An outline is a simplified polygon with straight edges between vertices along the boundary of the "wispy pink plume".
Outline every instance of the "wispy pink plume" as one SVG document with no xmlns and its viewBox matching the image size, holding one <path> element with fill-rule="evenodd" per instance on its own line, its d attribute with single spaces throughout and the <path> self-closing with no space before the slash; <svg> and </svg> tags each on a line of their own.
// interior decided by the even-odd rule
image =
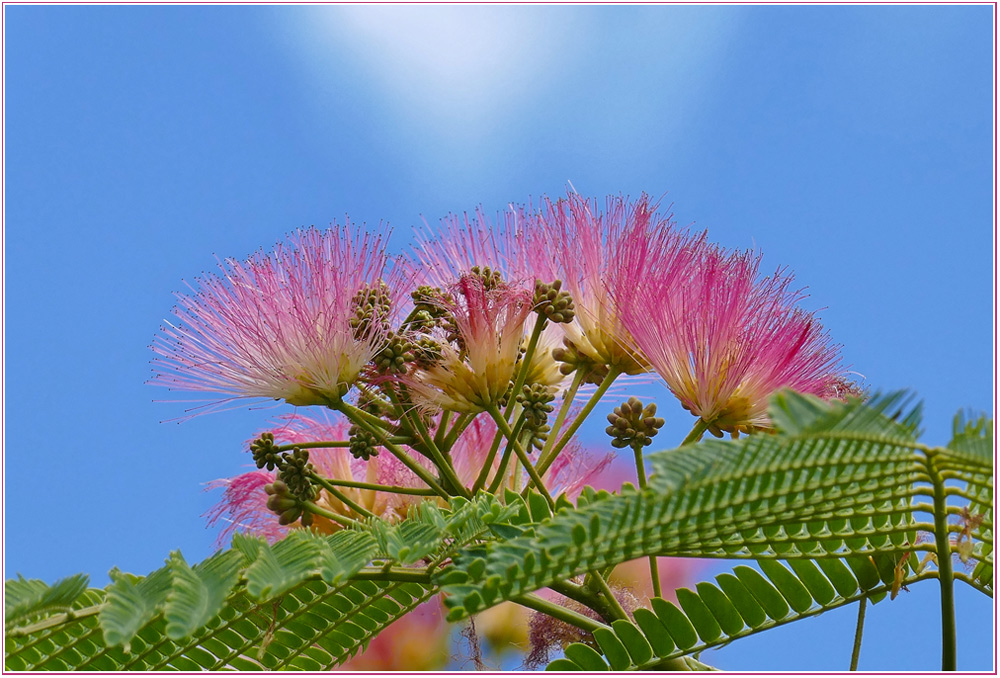
<svg viewBox="0 0 1000 678">
<path fill-rule="evenodd" d="M 533 217 L 538 226 L 531 230 L 535 239 L 525 241 L 538 262 L 554 260 L 555 272 L 573 298 L 577 312 L 576 322 L 562 327 L 567 339 L 598 364 L 613 365 L 628 374 L 638 374 L 649 368 L 629 348 L 632 344 L 621 318 L 621 299 L 609 293 L 609 289 L 622 289 L 624 281 L 640 277 L 656 263 L 649 242 L 659 242 L 662 251 L 673 252 L 692 247 L 697 240 L 676 229 L 669 215 L 658 214 L 658 206 L 645 194 L 633 202 L 623 197 L 609 196 L 603 212 L 596 201 L 572 193 L 556 202 L 545 199 Z"/>
<path fill-rule="evenodd" d="M 268 496 L 263 487 L 275 480 L 275 473 L 265 470 L 256 470 L 229 478 L 221 479 L 210 482 L 207 486 L 208 490 L 223 489 L 223 495 L 220 501 L 205 514 L 209 528 L 221 523 L 223 526 L 217 538 L 217 546 L 221 548 L 227 545 L 234 534 L 238 532 L 262 537 L 273 543 L 283 538 L 290 528 L 278 524 L 278 516 L 266 507 Z"/>
<path fill-rule="evenodd" d="M 537 228 L 537 223 L 526 217 L 524 208 L 512 205 L 492 222 L 481 207 L 472 214 L 452 215 L 442 220 L 439 229 L 427 228 L 416 233 L 416 246 L 407 261 L 417 283 L 448 289 L 455 284 L 475 266 L 488 267 L 499 272 L 507 284 L 531 291 L 536 277 L 551 283 L 555 269 L 544 258 L 540 258 L 527 243 L 539 240 L 532 230 Z"/>
<path fill-rule="evenodd" d="M 625 281 L 614 294 L 633 301 L 624 305 L 623 322 L 633 338 L 634 344 L 687 409 L 704 420 L 712 433 L 745 431 L 770 426 L 766 411 L 769 395 L 785 387 L 827 398 L 843 378 L 839 351 L 815 317 L 797 306 L 804 294 L 791 288 L 792 277 L 781 272 L 759 280 L 759 254 L 726 252 L 717 247 L 704 246 L 651 269 L 649 275 Z"/>
<path fill-rule="evenodd" d="M 219 274 L 205 274 L 190 285 L 190 293 L 177 293 L 177 324 L 167 323 L 157 334 L 151 348 L 159 356 L 152 361 L 155 375 L 151 383 L 178 390 L 218 392 L 238 397 L 279 399 L 294 405 L 326 404 L 346 390 L 385 341 L 384 332 L 379 323 L 370 323 L 367 330 L 356 333 L 349 324 L 354 315 L 354 298 L 361 289 L 387 283 L 390 295 L 400 296 L 402 270 L 390 269 L 384 243 L 389 233 L 384 229 L 360 235 L 349 223 L 322 231 L 310 227 L 290 235 L 269 253 L 259 252 L 245 261 L 229 259 L 219 264 Z"/>
</svg>

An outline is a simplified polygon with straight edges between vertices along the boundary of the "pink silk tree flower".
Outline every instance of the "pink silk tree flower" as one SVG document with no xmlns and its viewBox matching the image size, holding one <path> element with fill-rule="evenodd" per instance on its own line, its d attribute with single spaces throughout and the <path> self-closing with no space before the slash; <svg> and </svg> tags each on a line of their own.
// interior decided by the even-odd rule
<svg viewBox="0 0 1000 678">
<path fill-rule="evenodd" d="M 454 321 L 454 340 L 442 341 L 440 359 L 402 378 L 420 404 L 430 410 L 444 409 L 458 412 L 477 413 L 499 403 L 514 377 L 527 317 L 532 311 L 532 295 L 502 283 L 490 288 L 477 276 L 465 274 L 452 289 L 454 299 L 444 304 Z"/>
<path fill-rule="evenodd" d="M 384 246 L 388 233 L 384 229 L 374 234 L 356 234 L 349 224 L 323 231 L 312 228 L 295 232 L 268 254 L 260 252 L 243 262 L 227 258 L 216 275 L 206 274 L 190 285 L 191 293 L 177 293 L 178 302 L 173 312 L 181 322 L 165 324 L 150 347 L 159 355 L 152 363 L 156 374 L 151 383 L 179 390 L 219 392 L 239 398 L 270 398 L 298 406 L 331 404 L 344 396 L 364 368 L 385 343 L 388 317 L 398 305 L 400 271 L 390 269 Z"/>
<path fill-rule="evenodd" d="M 416 246 L 407 261 L 413 279 L 419 284 L 449 290 L 475 267 L 481 271 L 486 267 L 499 275 L 508 287 L 533 293 L 536 279 L 550 284 L 558 278 L 554 262 L 538 254 L 534 248 L 541 242 L 537 219 L 530 218 L 530 209 L 512 205 L 493 224 L 481 207 L 472 215 L 452 215 L 442 220 L 439 230 L 417 231 Z M 561 385 L 565 379 L 552 355 L 552 350 L 562 346 L 563 331 L 560 325 L 551 323 L 545 327 L 532 357 L 526 382 L 555 386 Z M 533 324 L 532 315 L 525 325 L 525 333 L 530 334 Z"/>
<path fill-rule="evenodd" d="M 606 211 L 602 213 L 596 203 L 571 192 L 567 198 L 554 202 L 545 200 L 535 217 L 537 228 L 528 230 L 530 237 L 525 240 L 534 268 L 553 267 L 573 299 L 577 310 L 575 322 L 562 326 L 568 346 L 584 360 L 614 368 L 621 373 L 633 375 L 648 371 L 649 367 L 641 355 L 632 350 L 633 344 L 621 316 L 625 298 L 612 296 L 609 289 L 623 289 L 622 281 L 640 278 L 654 265 L 652 242 L 659 244 L 656 254 L 680 252 L 694 248 L 699 241 L 677 231 L 668 217 L 657 214 L 657 206 L 644 194 L 635 203 L 614 195 L 607 199 Z"/>
<path fill-rule="evenodd" d="M 642 353 L 686 409 L 702 419 L 710 432 L 717 436 L 726 430 L 734 435 L 771 426 L 766 411 L 770 395 L 785 387 L 822 397 L 832 397 L 843 380 L 839 346 L 833 345 L 816 317 L 796 306 L 804 294 L 790 288 L 792 278 L 781 273 L 758 280 L 760 257 L 749 252 L 729 254 L 716 247 L 703 248 L 681 267 L 655 266 L 650 275 L 624 281 L 615 294 L 634 300 L 626 305 L 622 323 L 631 334 L 636 349 Z"/>
</svg>

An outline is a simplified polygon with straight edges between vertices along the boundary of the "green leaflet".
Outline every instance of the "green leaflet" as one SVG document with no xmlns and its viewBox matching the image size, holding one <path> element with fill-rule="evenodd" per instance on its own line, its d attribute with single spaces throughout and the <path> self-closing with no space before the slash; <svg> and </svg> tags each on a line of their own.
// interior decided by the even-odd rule
<svg viewBox="0 0 1000 678">
<path fill-rule="evenodd" d="M 5 630 L 9 630 L 33 618 L 56 612 L 64 612 L 72 609 L 72 605 L 86 589 L 89 577 L 83 573 L 62 579 L 50 587 L 40 580 L 28 580 L 19 575 L 17 579 L 5 581 L 4 610 Z"/>
<path fill-rule="evenodd" d="M 711 441 L 646 456 L 655 472 L 643 493 L 625 487 L 618 495 L 584 491 L 575 510 L 565 509 L 535 525 L 530 533 L 458 554 L 454 567 L 435 576 L 448 594 L 449 619 L 458 619 L 502 601 L 594 569 L 598 570 L 644 555 L 666 555 L 774 560 L 845 559 L 864 590 L 884 580 L 875 566 L 893 569 L 894 561 L 908 551 L 934 549 L 931 540 L 918 544 L 918 532 L 933 533 L 932 524 L 918 522 L 934 497 L 928 478 L 944 473 L 966 484 L 947 487 L 950 492 L 972 494 L 972 509 L 982 516 L 971 536 L 968 558 L 989 563 L 968 579 L 981 584 L 992 563 L 992 457 L 985 457 L 967 438 L 961 451 L 923 446 L 913 439 L 919 422 L 919 408 L 906 409 L 906 396 L 896 394 L 859 402 L 829 404 L 787 391 L 775 399 L 773 414 L 784 430 L 776 435 L 759 434 L 736 441 Z M 842 570 L 821 581 L 821 573 L 803 568 L 798 576 L 782 567 L 774 573 L 785 604 L 800 612 L 813 594 L 828 600 L 832 592 L 851 585 Z M 975 436 L 986 433 L 985 423 L 974 429 Z M 459 579 L 451 575 L 455 570 L 467 573 Z"/>
<path fill-rule="evenodd" d="M 169 565 L 144 578 L 126 573 L 122 573 L 116 569 L 111 572 L 113 582 L 108 589 L 106 604 L 100 613 L 99 618 L 104 634 L 104 640 L 109 645 L 122 645 L 127 653 L 130 649 L 130 641 L 137 631 L 156 616 L 165 603 L 170 590 L 171 580 L 171 566 Z"/>
<path fill-rule="evenodd" d="M 166 599 L 163 612 L 166 620 L 166 634 L 173 639 L 179 639 L 190 635 L 210 621 L 216 610 L 221 609 L 226 598 L 238 579 L 240 566 L 244 561 L 241 553 L 230 550 L 218 553 L 194 568 L 188 566 L 179 551 L 172 553 L 170 559 L 171 586 Z"/>
</svg>

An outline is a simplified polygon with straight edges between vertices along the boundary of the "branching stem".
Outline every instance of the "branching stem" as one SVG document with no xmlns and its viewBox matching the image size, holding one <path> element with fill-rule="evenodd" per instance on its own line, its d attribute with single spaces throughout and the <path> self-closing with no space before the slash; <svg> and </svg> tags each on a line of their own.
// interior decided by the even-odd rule
<svg viewBox="0 0 1000 678">
<path fill-rule="evenodd" d="M 364 517 L 375 518 L 374 514 L 348 497 L 347 495 L 338 489 L 321 476 L 314 473 L 310 475 L 311 480 L 322 486 L 328 492 L 354 511 L 359 515 Z"/>
<path fill-rule="evenodd" d="M 600 401 L 605 393 L 620 373 L 616 368 L 612 367 L 605 378 L 592 395 L 578 415 L 574 419 L 565 432 L 560 435 L 558 440 L 545 456 L 540 455 L 539 459 L 538 470 L 540 474 L 544 473 L 562 450 L 568 444 L 572 437 Z M 558 429 L 554 425 L 552 435 L 557 435 Z"/>
<path fill-rule="evenodd" d="M 321 507 L 312 502 L 304 502 L 303 505 L 307 510 L 316 515 L 322 516 L 339 524 L 343 527 L 360 527 L 361 523 L 345 516 L 328 510 Z"/>
<path fill-rule="evenodd" d="M 642 450 L 642 445 L 632 445 L 634 454 L 638 480 L 640 488 L 644 490 L 647 485 L 647 479 L 644 467 L 644 462 Z M 655 597 L 662 597 L 661 583 L 659 575 L 657 557 L 653 555 L 648 556 L 649 562 L 650 574 L 653 591 Z"/>
<path fill-rule="evenodd" d="M 495 405 L 491 405 L 487 411 L 494 419 L 498 427 L 508 439 L 508 442 L 513 444 L 513 448 L 515 453 L 527 472 L 532 482 L 548 503 L 550 508 L 554 509 L 555 503 L 548 491 L 538 472 L 522 447 L 513 434 L 507 422 L 503 417 L 499 410 Z"/>
<path fill-rule="evenodd" d="M 628 615 L 614 595 L 607 582 L 600 572 L 592 569 L 589 574 L 590 580 L 596 583 L 612 611 L 620 619 L 628 619 Z"/>
<path fill-rule="evenodd" d="M 377 430 L 369 424 L 366 418 L 371 416 L 366 413 L 345 403 L 340 403 L 338 409 L 349 419 L 377 437 L 381 438 L 381 445 L 394 455 L 440 496 L 446 500 L 451 497 L 430 474 L 404 451 L 394 444 L 390 442 L 388 437 L 384 431 Z"/>
<path fill-rule="evenodd" d="M 367 490 L 379 491 L 398 494 L 420 496 L 438 496 L 437 493 L 430 489 L 390 485 L 386 485 L 357 481 L 323 478 L 326 483 L 335 486 Z"/>
<path fill-rule="evenodd" d="M 683 446 L 700 441 L 704 433 L 708 429 L 708 425 L 704 420 L 699 417 L 691 431 L 686 438 L 682 441 L 681 446 Z"/>
<path fill-rule="evenodd" d="M 512 601 L 529 608 L 543 613 L 584 630 L 592 633 L 599 628 L 606 628 L 608 626 L 575 611 L 546 600 L 532 594 L 526 594 L 512 598 Z"/>
<path fill-rule="evenodd" d="M 435 443 L 419 414 L 412 411 L 412 407 L 406 407 L 394 389 L 387 389 L 390 398 L 400 414 L 401 420 L 405 422 L 410 430 L 416 434 L 422 444 L 422 447 L 440 472 L 443 481 L 450 485 L 456 494 L 468 497 L 470 495 L 458 477 L 449 458 L 442 454 Z M 405 388 L 401 387 L 404 391 L 403 395 L 406 396 Z"/>
</svg>

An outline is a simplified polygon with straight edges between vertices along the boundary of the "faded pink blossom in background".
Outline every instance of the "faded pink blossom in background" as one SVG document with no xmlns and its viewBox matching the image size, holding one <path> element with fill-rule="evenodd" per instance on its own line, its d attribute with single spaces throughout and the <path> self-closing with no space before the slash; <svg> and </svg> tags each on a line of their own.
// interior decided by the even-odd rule
<svg viewBox="0 0 1000 678">
<path fill-rule="evenodd" d="M 273 542 L 285 536 L 292 527 L 279 525 L 277 515 L 266 508 L 267 496 L 263 486 L 274 481 L 276 472 L 261 469 L 210 482 L 207 489 L 223 489 L 223 497 L 206 515 L 209 525 L 224 524 L 219 536 L 220 546 L 226 545 L 235 531 L 262 536 Z M 345 447 L 310 448 L 309 459 L 319 474 L 330 479 L 349 480 L 406 487 L 424 487 L 423 483 L 397 458 L 384 450 L 366 460 L 354 458 Z M 290 414 L 277 418 L 276 427 L 267 430 L 273 433 L 276 445 L 348 440 L 348 424 L 338 417 L 332 420 L 327 414 L 312 417 Z M 415 496 L 342 487 L 340 491 L 376 515 L 392 520 L 403 517 L 408 507 L 421 499 Z M 318 505 L 355 518 L 352 510 L 324 491 L 317 501 Z M 326 532 L 336 531 L 340 527 L 320 516 L 314 516 L 315 527 Z"/>
</svg>

